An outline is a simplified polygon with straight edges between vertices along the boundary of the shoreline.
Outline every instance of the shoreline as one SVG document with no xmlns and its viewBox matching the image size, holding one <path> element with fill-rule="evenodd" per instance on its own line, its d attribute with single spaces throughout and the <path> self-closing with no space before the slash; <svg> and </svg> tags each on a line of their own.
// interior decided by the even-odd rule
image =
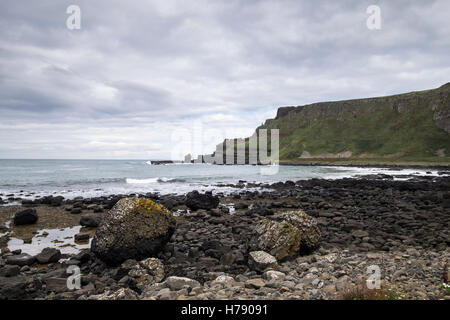
<svg viewBox="0 0 450 320">
<path fill-rule="evenodd" d="M 347 288 L 358 285 L 366 275 L 365 270 L 369 264 L 379 264 L 383 274 L 383 283 L 386 288 L 395 288 L 398 295 L 410 299 L 450 299 L 449 295 L 440 287 L 445 265 L 450 257 L 449 243 L 450 177 L 436 177 L 434 181 L 399 181 L 370 179 L 308 180 L 272 183 L 273 191 L 251 191 L 236 183 L 238 190 L 230 195 L 218 195 L 220 202 L 217 209 L 187 211 L 185 195 L 160 195 L 152 193 L 137 195 L 157 201 L 176 213 L 177 229 L 169 242 L 157 257 L 165 267 L 165 278 L 157 283 L 149 283 L 142 289 L 144 279 L 116 275 L 124 267 L 112 268 L 105 265 L 85 248 L 77 254 L 64 254 L 65 262 L 29 265 L 18 268 L 14 276 L 6 277 L 0 276 L 0 282 L 5 289 L 15 285 L 17 295 L 14 299 L 111 299 L 118 290 L 127 291 L 129 298 L 150 299 L 261 299 L 341 299 Z M 253 234 L 255 222 L 281 212 L 302 209 L 317 221 L 322 234 L 322 242 L 318 250 L 278 263 L 276 270 L 284 280 L 269 280 L 269 274 L 256 272 L 248 268 L 248 237 Z M 82 216 L 96 214 L 103 217 L 123 195 L 65 200 L 54 196 L 34 201 L 26 201 L 22 206 L 0 207 L 0 234 L 8 232 L 28 242 L 38 238 L 38 231 L 44 229 L 52 230 L 78 227 Z M 72 291 L 64 287 L 65 270 L 71 264 L 80 265 L 85 282 L 80 290 Z M 37 224 L 29 226 L 6 226 L 16 212 L 27 208 L 36 209 L 40 217 Z M 187 277 L 200 285 L 192 291 L 168 289 L 166 281 L 172 276 Z M 1 260 L 15 254 L 6 250 L 5 236 L 0 236 Z M 39 279 L 42 285 L 27 291 L 20 289 L 22 284 Z M 83 227 L 78 231 L 91 239 L 96 227 Z M 218 278 L 222 275 L 228 277 L 226 283 L 219 283 Z M 0 275 L 9 267 L 0 262 Z M 0 298 L 6 293 L 0 287 Z"/>
</svg>

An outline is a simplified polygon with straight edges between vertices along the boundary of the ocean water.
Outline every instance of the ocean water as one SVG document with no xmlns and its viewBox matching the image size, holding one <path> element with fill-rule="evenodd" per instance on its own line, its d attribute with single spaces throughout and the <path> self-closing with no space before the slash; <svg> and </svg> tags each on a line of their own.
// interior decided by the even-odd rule
<svg viewBox="0 0 450 320">
<path fill-rule="evenodd" d="M 281 166 L 277 168 L 246 165 L 222 166 L 207 164 L 180 164 L 152 165 L 151 161 L 139 160 L 0 160 L 0 198 L 12 194 L 18 197 L 32 199 L 37 196 L 50 195 L 61 195 L 68 199 L 80 196 L 87 197 L 116 194 L 156 192 L 163 194 L 182 194 L 194 190 L 230 193 L 236 189 L 218 185 L 236 183 L 240 180 L 270 183 L 279 181 L 308 179 L 315 178 L 336 179 L 346 177 L 354 177 L 360 175 L 379 173 L 394 175 L 399 179 L 409 174 L 428 175 L 424 170 L 407 169 L 397 170 L 374 168 L 303 166 Z M 265 169 L 278 170 L 276 174 L 267 175 L 261 171 Z M 437 175 L 437 171 L 432 171 L 432 175 Z"/>
</svg>

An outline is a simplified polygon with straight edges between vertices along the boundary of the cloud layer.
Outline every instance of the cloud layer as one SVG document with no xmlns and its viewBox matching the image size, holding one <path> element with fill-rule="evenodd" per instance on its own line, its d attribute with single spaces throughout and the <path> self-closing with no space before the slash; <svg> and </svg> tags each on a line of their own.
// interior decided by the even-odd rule
<svg viewBox="0 0 450 320">
<path fill-rule="evenodd" d="M 119 158 L 162 159 L 183 151 L 209 152 L 225 137 L 248 137 L 257 125 L 274 115 L 278 106 L 299 105 L 321 101 L 376 96 L 437 87 L 449 81 L 450 67 L 448 56 L 450 49 L 450 2 L 445 0 L 423 1 L 302 1 L 296 0 L 250 1 L 242 0 L 220 1 L 200 0 L 190 1 L 154 0 L 128 3 L 120 0 L 78 1 L 31 1 L 17 0 L 0 3 L 0 158 Z M 366 27 L 367 7 L 373 4 L 381 6 L 382 30 L 370 30 Z M 66 29 L 66 9 L 71 3 L 81 7 L 81 30 Z"/>
</svg>

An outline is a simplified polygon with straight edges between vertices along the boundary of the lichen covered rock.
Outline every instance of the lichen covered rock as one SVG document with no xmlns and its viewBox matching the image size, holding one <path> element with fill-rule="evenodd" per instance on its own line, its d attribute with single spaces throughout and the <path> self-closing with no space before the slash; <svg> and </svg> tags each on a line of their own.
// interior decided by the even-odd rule
<svg viewBox="0 0 450 320">
<path fill-rule="evenodd" d="M 104 217 L 98 228 L 92 241 L 91 250 L 94 254 L 106 263 L 110 265 L 117 265 L 128 259 L 142 260 L 152 256 L 159 252 L 164 245 L 171 237 L 176 227 L 176 221 L 172 214 L 164 207 L 150 200 L 142 198 L 123 198 L 115 204 L 113 208 Z"/>
<path fill-rule="evenodd" d="M 280 222 L 266 219 L 264 219 L 255 227 L 256 236 L 253 240 L 252 249 L 256 251 L 264 251 L 271 254 L 273 256 L 278 260 L 282 260 L 288 257 L 294 256 L 298 252 L 300 248 L 301 234 L 297 228 L 289 223 L 284 221 Z"/>
<path fill-rule="evenodd" d="M 308 253 L 315 249 L 320 245 L 321 235 L 320 230 L 315 219 L 309 216 L 303 210 L 296 210 L 282 213 L 275 216 L 272 220 L 266 219 L 262 219 L 255 229 L 255 236 L 252 240 L 251 245 L 251 250 L 260 250 L 265 251 L 274 256 L 277 260 L 281 260 L 295 256 L 301 253 Z"/>
<path fill-rule="evenodd" d="M 302 210 L 297 210 L 285 212 L 280 214 L 280 218 L 285 221 L 289 223 L 298 229 L 301 233 L 300 250 L 303 254 L 311 251 L 319 247 L 321 239 L 321 233 L 316 220 L 312 217 L 308 215 Z"/>
<path fill-rule="evenodd" d="M 128 275 L 136 280 L 136 286 L 140 291 L 147 285 L 159 282 L 163 280 L 165 275 L 164 266 L 160 260 L 156 258 L 149 258 L 136 263 L 130 270 Z"/>
</svg>

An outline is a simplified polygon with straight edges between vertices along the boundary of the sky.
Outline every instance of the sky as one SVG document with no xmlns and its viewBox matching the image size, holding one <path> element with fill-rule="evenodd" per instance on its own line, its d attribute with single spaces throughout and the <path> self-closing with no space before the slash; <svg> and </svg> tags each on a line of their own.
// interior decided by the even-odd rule
<svg viewBox="0 0 450 320">
<path fill-rule="evenodd" d="M 303 105 L 316 102 L 378 96 L 435 88 L 450 81 L 450 0 L 397 1 L 361 0 L 328 1 L 292 0 L 258 1 L 244 0 L 140 1 L 100 0 L 46 0 L 32 1 L 17 0 L 0 2 L 0 158 L 89 159 L 176 159 L 190 151 L 193 155 L 211 153 L 224 138 L 249 137 L 258 125 L 275 116 L 278 107 Z M 367 19 L 372 15 L 366 11 L 371 4 L 380 7 L 381 29 L 368 29 Z M 73 21 L 66 10 L 71 4 L 80 7 L 80 29 L 68 29 L 66 20 Z"/>
</svg>

